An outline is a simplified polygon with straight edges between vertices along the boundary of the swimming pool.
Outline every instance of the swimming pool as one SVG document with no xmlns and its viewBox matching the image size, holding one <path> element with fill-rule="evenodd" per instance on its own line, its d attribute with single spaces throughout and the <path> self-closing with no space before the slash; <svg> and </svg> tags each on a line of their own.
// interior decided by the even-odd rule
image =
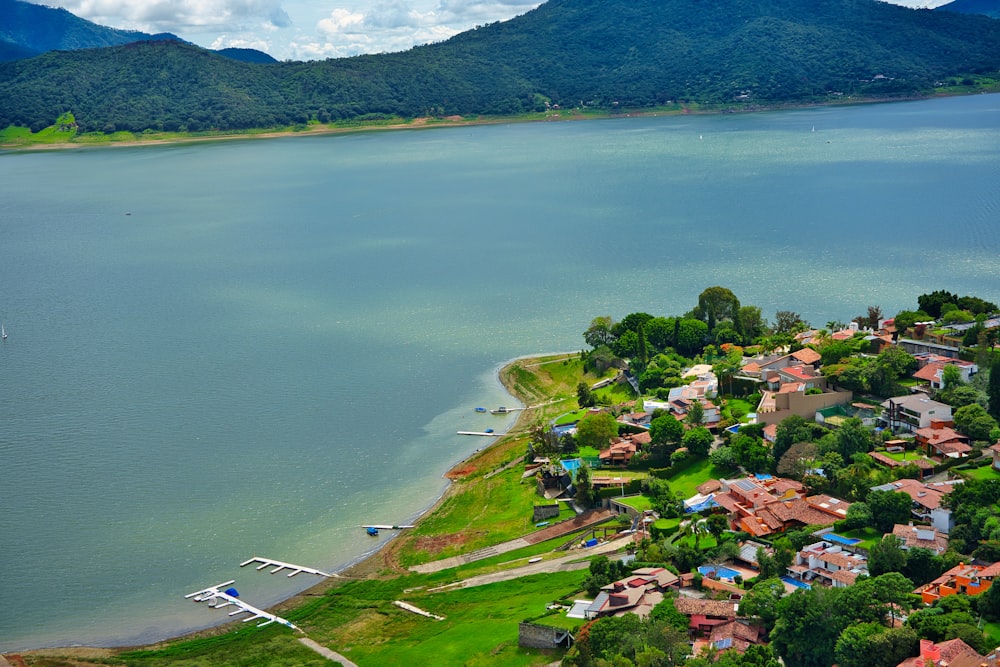
<svg viewBox="0 0 1000 667">
<path fill-rule="evenodd" d="M 565 471 L 569 472 L 572 474 L 582 466 L 581 459 L 578 458 L 574 459 L 568 459 L 560 461 L 561 466 L 563 467 Z"/>
<path fill-rule="evenodd" d="M 780 579 L 784 582 L 796 587 L 806 589 L 811 589 L 811 585 L 807 583 L 799 581 L 788 576 L 781 576 Z"/>
<path fill-rule="evenodd" d="M 850 538 L 838 535 L 834 533 L 825 533 L 820 537 L 825 540 L 844 545 L 853 546 L 861 542 L 863 540 L 856 538 Z"/>
<path fill-rule="evenodd" d="M 718 578 L 723 579 L 728 579 L 733 580 L 736 576 L 741 576 L 741 572 L 722 566 L 718 567 Z M 711 577 L 713 572 L 715 572 L 716 568 L 712 566 L 701 566 L 697 568 L 702 575 Z"/>
</svg>

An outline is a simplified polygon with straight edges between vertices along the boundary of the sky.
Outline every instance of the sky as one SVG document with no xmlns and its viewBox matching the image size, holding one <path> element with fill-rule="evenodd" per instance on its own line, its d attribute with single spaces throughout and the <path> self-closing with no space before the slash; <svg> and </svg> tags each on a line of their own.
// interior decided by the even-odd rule
<svg viewBox="0 0 1000 667">
<path fill-rule="evenodd" d="M 524 14 L 541 3 L 537 0 L 31 0 L 39 4 L 63 8 L 80 17 L 108 27 L 139 30 L 150 33 L 168 32 L 203 47 L 217 49 L 230 47 L 253 48 L 266 52 L 279 60 L 312 60 L 405 50 L 416 45 L 437 42 L 474 27 Z M 936 7 L 951 0 L 894 0 L 899 4 L 915 7 Z"/>
</svg>

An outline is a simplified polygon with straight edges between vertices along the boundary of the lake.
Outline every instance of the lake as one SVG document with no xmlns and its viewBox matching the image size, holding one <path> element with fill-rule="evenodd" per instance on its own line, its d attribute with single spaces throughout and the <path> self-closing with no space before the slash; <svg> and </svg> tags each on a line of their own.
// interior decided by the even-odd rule
<svg viewBox="0 0 1000 667">
<path fill-rule="evenodd" d="M 724 285 L 773 320 L 776 310 L 794 310 L 818 326 L 881 306 L 886 315 L 915 308 L 917 295 L 939 289 L 1000 301 L 1000 95 L 736 115 L 625 118 L 185 144 L 0 154 L 0 318 L 9 336 L 0 346 L 0 600 L 0 652 L 69 644 L 119 645 L 153 641 L 214 624 L 225 614 L 186 601 L 183 595 L 232 578 L 246 601 L 265 607 L 314 583 L 238 567 L 255 554 L 334 571 L 388 540 L 365 536 L 361 523 L 409 523 L 439 496 L 447 468 L 486 443 L 455 431 L 507 427 L 511 419 L 473 411 L 511 402 L 496 379 L 496 369 L 513 356 L 583 348 L 582 333 L 596 315 L 684 314 L 707 286 Z"/>
</svg>

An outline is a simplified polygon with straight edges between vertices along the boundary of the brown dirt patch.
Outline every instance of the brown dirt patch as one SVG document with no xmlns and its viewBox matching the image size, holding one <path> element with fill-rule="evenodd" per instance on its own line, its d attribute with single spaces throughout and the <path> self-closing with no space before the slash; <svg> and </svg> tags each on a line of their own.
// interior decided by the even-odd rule
<svg viewBox="0 0 1000 667">
<path fill-rule="evenodd" d="M 468 535 L 461 533 L 456 533 L 447 535 L 425 536 L 415 539 L 413 547 L 413 551 L 423 551 L 431 555 L 437 554 L 449 547 L 456 547 L 464 545 L 469 539 Z"/>
<path fill-rule="evenodd" d="M 478 469 L 473 465 L 465 465 L 463 466 L 454 468 L 446 473 L 445 477 L 448 479 L 460 479 L 473 473 Z"/>
</svg>

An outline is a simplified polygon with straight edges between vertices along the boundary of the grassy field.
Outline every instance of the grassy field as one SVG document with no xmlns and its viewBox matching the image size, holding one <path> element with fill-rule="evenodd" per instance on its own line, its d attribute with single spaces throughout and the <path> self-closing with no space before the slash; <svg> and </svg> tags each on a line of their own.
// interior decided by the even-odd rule
<svg viewBox="0 0 1000 667">
<path fill-rule="evenodd" d="M 734 475 L 733 471 L 720 468 L 713 464 L 706 458 L 697 460 L 668 477 L 668 481 L 673 492 L 680 492 L 684 498 L 688 498 L 696 494 L 698 486 L 711 479 L 718 479 Z"/>
</svg>

